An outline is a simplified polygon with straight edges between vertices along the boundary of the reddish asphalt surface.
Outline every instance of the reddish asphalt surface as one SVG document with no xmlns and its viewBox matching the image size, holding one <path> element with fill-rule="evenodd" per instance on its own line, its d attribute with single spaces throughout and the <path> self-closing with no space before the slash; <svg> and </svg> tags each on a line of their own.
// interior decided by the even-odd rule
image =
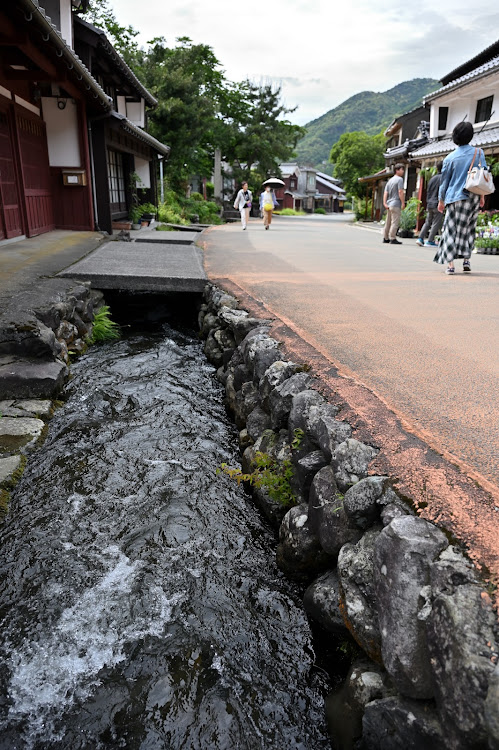
<svg viewBox="0 0 499 750">
<path fill-rule="evenodd" d="M 499 256 L 472 255 L 472 274 L 464 275 L 459 260 L 455 276 L 445 276 L 443 267 L 432 262 L 434 249 L 418 247 L 413 239 L 396 246 L 382 243 L 379 232 L 352 225 L 347 216 L 275 217 L 269 231 L 264 231 L 261 221 L 253 219 L 244 233 L 238 223 L 211 229 L 201 239 L 208 277 L 237 296 L 246 308 L 261 316 L 275 319 L 273 335 L 284 342 L 289 356 L 312 364 L 328 397 L 342 406 L 342 414 L 357 430 L 357 434 L 382 448 L 372 467 L 372 473 L 382 472 L 398 479 L 398 491 L 412 499 L 421 515 L 446 527 L 466 548 L 471 557 L 499 582 L 499 378 Z"/>
</svg>

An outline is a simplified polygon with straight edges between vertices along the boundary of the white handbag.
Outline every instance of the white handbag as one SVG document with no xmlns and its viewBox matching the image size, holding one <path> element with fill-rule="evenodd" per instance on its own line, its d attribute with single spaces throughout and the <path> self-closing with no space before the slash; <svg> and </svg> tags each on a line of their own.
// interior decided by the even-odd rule
<svg viewBox="0 0 499 750">
<path fill-rule="evenodd" d="M 480 195 L 488 195 L 494 192 L 495 188 L 493 178 L 491 174 L 486 167 L 482 167 L 480 160 L 477 166 L 473 166 L 477 155 L 481 151 L 475 147 L 474 155 L 467 174 L 465 185 L 465 189 L 472 193 Z"/>
</svg>

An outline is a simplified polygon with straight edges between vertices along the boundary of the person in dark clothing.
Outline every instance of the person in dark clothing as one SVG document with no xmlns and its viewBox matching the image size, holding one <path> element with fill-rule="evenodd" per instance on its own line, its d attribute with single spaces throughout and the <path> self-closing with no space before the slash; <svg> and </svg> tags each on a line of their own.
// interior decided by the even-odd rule
<svg viewBox="0 0 499 750">
<path fill-rule="evenodd" d="M 436 247 L 435 237 L 439 232 L 444 218 L 444 214 L 438 211 L 438 193 L 441 181 L 441 174 L 443 162 L 441 161 L 437 163 L 437 173 L 429 180 L 427 191 L 427 216 L 416 243 L 420 246 Z M 428 238 L 425 242 L 425 240 L 428 234 Z"/>
</svg>

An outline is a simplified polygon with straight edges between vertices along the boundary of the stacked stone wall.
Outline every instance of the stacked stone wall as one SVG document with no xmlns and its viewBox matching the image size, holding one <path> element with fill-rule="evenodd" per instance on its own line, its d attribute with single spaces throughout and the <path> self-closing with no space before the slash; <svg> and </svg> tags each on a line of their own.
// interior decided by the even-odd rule
<svg viewBox="0 0 499 750">
<path fill-rule="evenodd" d="M 304 609 L 335 639 L 352 636 L 365 655 L 353 663 L 344 685 L 327 699 L 326 711 L 334 746 L 362 750 L 399 750 L 403 747 L 425 750 L 499 750 L 499 682 L 497 618 L 486 590 L 474 566 L 440 528 L 419 517 L 410 504 L 396 493 L 393 477 L 370 475 L 369 466 L 378 449 L 357 439 L 351 425 L 337 418 L 338 409 L 323 398 L 313 374 L 300 364 L 284 359 L 280 344 L 269 335 L 270 322 L 251 317 L 232 296 L 208 284 L 199 318 L 201 335 L 205 338 L 205 351 L 225 389 L 227 405 L 239 429 L 243 470 L 252 472 L 257 451 L 269 454 L 277 462 L 292 461 L 296 505 L 286 510 L 261 487 L 254 491 L 254 500 L 278 532 L 277 562 L 285 574 L 306 582 Z"/>
</svg>

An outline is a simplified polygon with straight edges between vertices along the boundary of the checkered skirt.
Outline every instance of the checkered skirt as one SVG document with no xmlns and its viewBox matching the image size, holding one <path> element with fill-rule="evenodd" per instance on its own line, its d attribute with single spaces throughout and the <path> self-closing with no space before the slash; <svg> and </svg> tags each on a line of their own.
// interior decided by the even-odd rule
<svg viewBox="0 0 499 750">
<path fill-rule="evenodd" d="M 480 196 L 475 194 L 470 194 L 469 198 L 451 203 L 447 205 L 445 217 L 440 242 L 434 261 L 441 264 L 448 263 L 456 258 L 470 258 L 474 246 L 476 221 L 479 210 Z"/>
</svg>

